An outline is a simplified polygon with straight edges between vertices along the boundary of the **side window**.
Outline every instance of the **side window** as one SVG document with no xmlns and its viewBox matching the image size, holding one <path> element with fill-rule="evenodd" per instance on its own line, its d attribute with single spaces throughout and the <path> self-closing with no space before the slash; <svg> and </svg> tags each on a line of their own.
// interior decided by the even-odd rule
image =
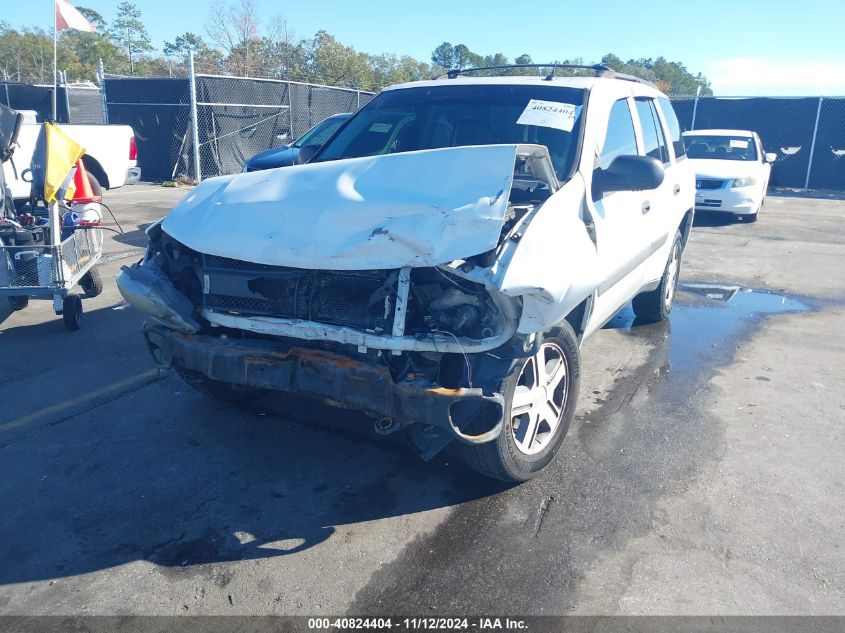
<svg viewBox="0 0 845 633">
<path fill-rule="evenodd" d="M 613 104 L 609 117 L 605 141 L 597 162 L 597 167 L 601 169 L 607 169 L 613 160 L 620 155 L 637 155 L 636 139 L 633 122 L 628 103 L 626 99 L 620 99 Z"/>
<path fill-rule="evenodd" d="M 669 100 L 661 97 L 657 99 L 658 104 L 661 109 L 668 126 L 670 136 L 674 149 L 676 160 L 684 157 L 686 153 L 677 117 Z"/>
<path fill-rule="evenodd" d="M 657 106 L 654 100 L 649 100 L 649 105 L 657 132 L 658 138 L 658 142 L 663 163 L 667 165 L 670 161 L 669 152 L 666 139 L 660 117 L 657 111 Z"/>
<path fill-rule="evenodd" d="M 668 162 L 668 153 L 658 119 L 656 121 L 656 113 L 651 99 L 636 99 L 636 105 L 643 134 L 645 155 L 656 159 L 662 163 Z"/>
</svg>

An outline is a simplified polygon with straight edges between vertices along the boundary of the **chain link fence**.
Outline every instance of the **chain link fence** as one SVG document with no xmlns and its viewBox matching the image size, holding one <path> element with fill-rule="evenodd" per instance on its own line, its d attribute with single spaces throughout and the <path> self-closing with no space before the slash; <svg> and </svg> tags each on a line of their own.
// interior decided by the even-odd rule
<svg viewBox="0 0 845 633">
<path fill-rule="evenodd" d="M 99 88 L 93 84 L 70 84 L 60 83 L 57 92 L 57 119 L 60 123 L 81 124 L 100 124 L 104 123 L 100 92 Z M 11 82 L 0 82 L 0 102 L 14 109 L 34 111 L 39 122 L 52 118 L 52 85 L 35 85 Z"/>
<path fill-rule="evenodd" d="M 778 157 L 773 165 L 770 183 L 772 187 L 785 188 L 845 190 L 845 97 L 672 97 L 672 103 L 684 130 L 720 128 L 753 130 L 759 134 L 766 152 L 776 153 Z"/>
<path fill-rule="evenodd" d="M 105 75 L 102 82 L 103 100 L 108 123 L 130 125 L 134 130 L 138 152 L 138 162 L 145 180 L 161 181 L 172 180 L 179 175 L 178 168 L 189 163 L 190 150 L 191 110 L 190 89 L 188 80 L 183 78 L 141 78 L 113 77 Z"/>
<path fill-rule="evenodd" d="M 102 101 L 108 122 L 131 125 L 135 132 L 143 180 L 162 181 L 181 179 L 196 181 L 215 176 L 241 172 L 245 160 L 262 151 L 291 142 L 317 123 L 334 114 L 355 111 L 372 97 L 373 93 L 351 89 L 281 80 L 188 73 L 190 77 L 164 78 L 133 78 L 102 75 Z"/>
<path fill-rule="evenodd" d="M 241 171 L 244 161 L 257 153 L 296 139 L 317 123 L 334 114 L 354 111 L 372 95 L 355 90 L 284 81 L 208 75 L 195 75 L 200 169 L 198 179 Z"/>
</svg>

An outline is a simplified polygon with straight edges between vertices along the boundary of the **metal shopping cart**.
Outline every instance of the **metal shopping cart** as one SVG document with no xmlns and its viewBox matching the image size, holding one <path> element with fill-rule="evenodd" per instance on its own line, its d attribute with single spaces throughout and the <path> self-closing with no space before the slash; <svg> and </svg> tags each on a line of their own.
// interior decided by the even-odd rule
<svg viewBox="0 0 845 633">
<path fill-rule="evenodd" d="M 62 315 L 65 326 L 71 331 L 81 327 L 82 307 L 81 296 L 70 291 L 78 284 L 87 296 L 97 296 L 102 290 L 102 281 L 95 265 L 102 256 L 102 233 L 99 228 L 76 228 L 68 237 L 57 244 L 40 243 L 34 239 L 28 243 L 9 243 L 9 234 L 0 232 L 0 296 L 8 297 L 13 308 L 18 310 L 26 307 L 30 298 L 52 298 L 56 315 Z"/>
<path fill-rule="evenodd" d="M 80 295 L 70 292 L 78 284 L 87 296 L 97 296 L 102 290 L 102 280 L 95 265 L 102 257 L 103 231 L 96 226 L 62 226 L 60 214 L 64 204 L 60 195 L 44 206 L 37 206 L 36 198 L 44 199 L 43 192 L 33 196 L 26 214 L 17 213 L 5 182 L 1 164 L 11 158 L 21 120 L 20 115 L 0 105 L 0 296 L 6 296 L 14 309 L 19 310 L 27 306 L 30 298 L 52 298 L 56 315 L 62 315 L 65 326 L 72 331 L 81 327 L 82 303 Z"/>
</svg>

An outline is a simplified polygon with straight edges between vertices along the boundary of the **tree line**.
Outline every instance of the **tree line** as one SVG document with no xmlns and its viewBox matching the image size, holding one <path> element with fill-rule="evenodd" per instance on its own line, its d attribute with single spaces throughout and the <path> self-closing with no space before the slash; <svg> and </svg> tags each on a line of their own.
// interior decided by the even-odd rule
<svg viewBox="0 0 845 633">
<path fill-rule="evenodd" d="M 471 51 L 466 45 L 444 42 L 434 49 L 429 63 L 406 55 L 364 53 L 340 42 L 323 29 L 310 38 L 298 38 L 283 18 L 277 16 L 268 21 L 260 19 L 254 0 L 216 0 L 211 4 L 205 27 L 205 36 L 188 31 L 156 50 L 144 24 L 142 10 L 133 1 L 124 0 L 119 3 L 114 20 L 109 22 L 97 11 L 80 6 L 76 8 L 97 28 L 95 34 L 66 30 L 58 34 L 58 68 L 66 73 L 69 81 L 96 81 L 98 60 L 102 59 L 107 73 L 132 76 L 187 76 L 186 56 L 193 51 L 197 73 L 269 77 L 372 90 L 391 84 L 430 78 L 448 69 L 506 65 L 511 61 L 501 53 L 485 55 Z M 12 28 L 8 22 L 0 20 L 0 79 L 36 83 L 52 83 L 52 31 L 37 27 Z M 659 58 L 624 61 L 609 53 L 598 62 L 616 70 L 653 80 L 665 93 L 694 94 L 698 85 L 702 87 L 702 94 L 712 94 L 709 82 L 703 75 L 690 73 L 682 63 Z M 514 59 L 515 64 L 532 64 L 532 57 L 526 53 Z M 575 69 L 558 69 L 558 75 L 581 74 Z M 529 75 L 543 71 L 525 68 L 514 72 Z M 580 59 L 567 60 L 543 60 L 574 64 L 585 63 Z"/>
</svg>

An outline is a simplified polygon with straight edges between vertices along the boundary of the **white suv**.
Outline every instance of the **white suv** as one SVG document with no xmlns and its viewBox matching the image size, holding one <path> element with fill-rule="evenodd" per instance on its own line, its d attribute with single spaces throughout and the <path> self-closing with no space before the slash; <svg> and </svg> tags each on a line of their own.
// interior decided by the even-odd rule
<svg viewBox="0 0 845 633">
<path fill-rule="evenodd" d="M 149 229 L 150 244 L 144 261 L 123 271 L 118 282 L 125 299 L 154 318 L 143 329 L 155 361 L 178 370 L 190 384 L 219 398 L 250 398 L 264 390 L 295 392 L 368 412 L 379 433 L 405 432 L 422 457 L 429 458 L 451 440 L 458 440 L 469 464 L 488 476 L 515 482 L 532 478 L 555 457 L 573 417 L 579 390 L 580 344 L 632 299 L 637 316 L 651 320 L 666 319 L 671 309 L 682 256 L 693 220 L 694 180 L 686 161 L 678 123 L 668 99 L 649 83 L 595 66 L 591 77 L 478 77 L 456 70 L 446 78 L 386 88 L 350 118 L 321 149 L 301 150 L 313 155 L 307 165 L 209 179 L 190 191 L 165 219 Z"/>
</svg>

